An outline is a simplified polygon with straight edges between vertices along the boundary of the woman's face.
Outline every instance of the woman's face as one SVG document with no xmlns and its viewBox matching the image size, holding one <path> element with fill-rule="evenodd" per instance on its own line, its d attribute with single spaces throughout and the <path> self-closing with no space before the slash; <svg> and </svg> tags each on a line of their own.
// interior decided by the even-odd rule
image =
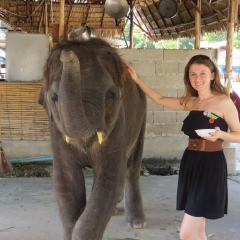
<svg viewBox="0 0 240 240">
<path fill-rule="evenodd" d="M 215 74 L 211 72 L 211 71 L 206 65 L 202 64 L 197 64 L 195 63 L 191 65 L 189 69 L 189 78 L 191 85 L 196 91 L 200 91 L 206 89 L 210 89 L 210 85 L 212 80 L 214 80 Z"/>
</svg>

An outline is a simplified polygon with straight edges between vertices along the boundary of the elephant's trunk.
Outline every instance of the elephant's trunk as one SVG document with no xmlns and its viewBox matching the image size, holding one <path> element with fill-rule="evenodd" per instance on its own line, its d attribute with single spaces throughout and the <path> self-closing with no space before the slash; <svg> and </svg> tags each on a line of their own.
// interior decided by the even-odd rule
<svg viewBox="0 0 240 240">
<path fill-rule="evenodd" d="M 91 136 L 95 132 L 88 119 L 85 112 L 82 101 L 81 86 L 81 80 L 80 65 L 79 61 L 77 57 L 73 51 L 69 49 L 64 49 L 61 54 L 60 60 L 61 60 L 63 64 L 63 69 L 59 89 L 59 102 L 61 111 L 60 116 L 66 135 L 66 140 L 67 142 L 67 137 L 71 138 L 75 138 Z"/>
</svg>

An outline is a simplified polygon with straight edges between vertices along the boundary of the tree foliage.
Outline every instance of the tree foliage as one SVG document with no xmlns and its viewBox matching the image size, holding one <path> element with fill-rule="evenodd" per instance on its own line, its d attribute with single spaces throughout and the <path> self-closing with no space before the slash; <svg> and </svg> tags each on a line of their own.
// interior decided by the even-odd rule
<svg viewBox="0 0 240 240">
<path fill-rule="evenodd" d="M 134 24 L 133 39 L 133 48 L 142 48 L 175 49 L 194 49 L 195 38 L 194 40 L 194 38 L 188 39 L 190 38 L 180 38 L 176 40 L 160 40 L 156 42 L 153 41 L 149 39 L 146 33 L 145 33 L 139 28 L 135 25 Z M 213 43 L 222 41 L 226 41 L 227 37 L 227 32 L 225 31 L 222 31 L 218 32 L 206 33 L 201 36 L 201 41 L 205 41 L 209 43 Z M 235 32 L 234 35 L 234 48 L 240 49 L 240 32 Z M 130 25 L 128 21 L 124 30 L 124 34 L 126 38 L 126 40 L 130 41 Z"/>
<path fill-rule="evenodd" d="M 240 32 L 235 32 L 234 37 L 234 48 L 239 49 L 240 51 Z"/>
<path fill-rule="evenodd" d="M 201 40 L 204 41 L 208 41 L 206 42 L 213 43 L 223 41 L 227 39 L 227 35 L 226 31 L 222 31 L 224 32 L 205 33 L 202 37 Z"/>
<path fill-rule="evenodd" d="M 180 39 L 179 40 L 179 49 L 194 49 L 194 45 L 195 41 L 194 39 L 182 38 Z"/>
</svg>

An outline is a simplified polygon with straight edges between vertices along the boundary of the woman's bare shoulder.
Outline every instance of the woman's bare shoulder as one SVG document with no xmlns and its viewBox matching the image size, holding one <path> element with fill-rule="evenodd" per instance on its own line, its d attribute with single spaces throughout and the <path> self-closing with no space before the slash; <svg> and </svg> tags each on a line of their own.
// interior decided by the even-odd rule
<svg viewBox="0 0 240 240">
<path fill-rule="evenodd" d="M 232 101 L 230 97 L 224 94 L 220 94 L 216 96 L 215 100 L 219 105 L 219 103 L 223 104 L 227 104 L 232 103 Z"/>
<path fill-rule="evenodd" d="M 220 111 L 222 112 L 223 116 L 229 115 L 229 116 L 234 113 L 236 112 L 236 107 L 234 103 L 230 97 L 224 94 L 222 94 L 217 97 L 215 102 Z"/>
<path fill-rule="evenodd" d="M 195 110 L 195 106 L 198 98 L 196 97 L 191 96 L 190 98 L 189 96 L 186 106 L 186 110 L 188 111 Z"/>
</svg>

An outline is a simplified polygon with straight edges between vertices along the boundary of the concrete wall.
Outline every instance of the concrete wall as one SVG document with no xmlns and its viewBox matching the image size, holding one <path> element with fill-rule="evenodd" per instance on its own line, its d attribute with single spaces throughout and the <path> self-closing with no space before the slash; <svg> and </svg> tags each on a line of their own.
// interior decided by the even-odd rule
<svg viewBox="0 0 240 240">
<path fill-rule="evenodd" d="M 132 65 L 140 77 L 149 85 L 166 96 L 173 97 L 180 97 L 184 94 L 183 76 L 185 65 L 192 56 L 198 54 L 204 54 L 209 56 L 216 61 L 218 56 L 217 50 L 171 50 L 149 49 L 120 49 L 119 52 L 125 61 Z M 157 105 L 148 99 L 147 121 L 144 150 L 143 158 L 152 158 L 179 159 L 180 161 L 183 152 L 186 147 L 188 138 L 181 132 L 182 123 L 183 119 L 187 116 L 188 112 L 175 111 Z M 5 151 L 10 158 L 25 157 L 41 155 L 47 154 L 51 154 L 51 150 L 48 142 L 43 143 L 39 142 L 10 142 L 4 141 L 3 146 Z M 224 150 L 227 158 L 229 175 L 230 174 L 236 175 L 236 150 L 228 144 L 226 144 Z"/>
</svg>

